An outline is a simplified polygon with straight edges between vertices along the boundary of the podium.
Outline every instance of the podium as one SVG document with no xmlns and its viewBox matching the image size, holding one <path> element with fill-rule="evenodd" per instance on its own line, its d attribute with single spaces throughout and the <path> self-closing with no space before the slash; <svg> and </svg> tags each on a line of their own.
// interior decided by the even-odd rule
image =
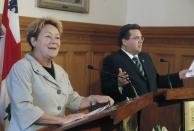
<svg viewBox="0 0 194 131">
<path fill-rule="evenodd" d="M 183 115 L 184 109 L 183 111 L 182 105 L 183 101 L 187 100 L 191 100 L 194 99 L 194 88 L 185 88 L 187 87 L 183 88 L 165 89 L 158 90 L 158 91 L 154 96 L 154 100 L 153 104 L 150 105 L 145 108 L 141 111 L 140 120 L 140 131 L 151 131 L 154 126 L 154 125 L 158 124 L 167 128 L 168 130 L 169 131 L 179 131 L 179 129 L 182 131 L 184 130 L 184 120 Z"/>
<path fill-rule="evenodd" d="M 125 102 L 123 105 L 122 103 L 120 104 L 119 105 L 112 115 L 112 117 L 114 120 L 114 124 L 117 124 L 129 116 L 131 116 L 141 110 L 149 105 L 151 105 L 153 102 L 153 93 L 148 93 L 148 94 L 141 96 L 137 98 L 132 101 Z"/>
<path fill-rule="evenodd" d="M 165 100 L 171 100 L 169 101 L 180 100 L 189 100 L 194 99 L 194 88 L 178 88 L 174 89 L 169 89 L 164 92 Z"/>
<path fill-rule="evenodd" d="M 139 97 L 131 101 L 125 101 L 118 104 L 108 109 L 93 115 L 85 117 L 76 121 L 71 122 L 67 124 L 59 126 L 60 125 L 50 125 L 43 129 L 38 130 L 41 131 L 61 131 L 65 130 L 72 131 L 80 130 L 89 131 L 105 131 L 103 130 L 109 131 L 116 130 L 121 122 L 126 118 L 133 115 L 133 114 L 138 112 L 140 116 L 139 125 L 140 123 L 139 127 L 140 131 L 151 131 L 154 125 L 159 124 L 166 127 L 169 131 L 178 131 L 180 127 L 181 127 L 183 123 L 181 115 L 182 112 L 180 102 L 184 101 L 185 100 L 189 100 L 194 99 L 194 89 L 192 88 L 178 88 L 174 89 L 163 89 L 154 94 L 153 93 L 149 93 Z"/>
<path fill-rule="evenodd" d="M 132 114 L 136 113 L 149 105 L 153 103 L 153 93 L 149 93 L 130 101 L 125 101 L 118 104 L 108 109 L 98 113 L 81 119 L 64 125 L 59 126 L 55 125 L 49 125 L 48 127 L 38 130 L 39 131 L 62 131 L 66 130 L 71 131 L 81 130 L 88 131 L 110 131 L 115 130 L 119 127 L 119 123 L 124 119 L 129 116 L 134 115 Z"/>
</svg>

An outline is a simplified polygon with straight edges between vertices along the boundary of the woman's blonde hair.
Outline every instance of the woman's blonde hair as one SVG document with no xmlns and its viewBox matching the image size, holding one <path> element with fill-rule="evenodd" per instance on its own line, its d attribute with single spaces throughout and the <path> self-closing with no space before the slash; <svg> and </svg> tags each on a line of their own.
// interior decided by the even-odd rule
<svg viewBox="0 0 194 131">
<path fill-rule="evenodd" d="M 29 25 L 27 29 L 27 40 L 30 45 L 32 48 L 33 51 L 33 46 L 31 42 L 31 38 L 34 37 L 36 40 L 38 36 L 41 31 L 45 25 L 49 24 L 55 26 L 58 30 L 60 34 L 61 35 L 63 31 L 63 27 L 61 22 L 58 20 L 52 17 L 43 17 L 45 18 L 41 18 L 36 20 Z"/>
</svg>

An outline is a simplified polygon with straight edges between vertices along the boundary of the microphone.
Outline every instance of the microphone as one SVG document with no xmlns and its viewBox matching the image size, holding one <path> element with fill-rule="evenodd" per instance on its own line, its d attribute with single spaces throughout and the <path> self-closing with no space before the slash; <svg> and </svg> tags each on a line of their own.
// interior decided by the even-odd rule
<svg viewBox="0 0 194 131">
<path fill-rule="evenodd" d="M 91 70 L 101 71 L 102 73 L 107 74 L 111 76 L 116 77 L 116 78 L 119 77 L 127 80 L 132 88 L 135 95 L 135 98 L 138 98 L 139 96 L 137 93 L 137 92 L 130 79 L 124 78 L 126 77 L 119 76 L 115 74 L 105 71 L 102 70 L 102 72 L 100 69 L 96 68 L 92 65 L 88 64 L 90 65 L 87 65 L 87 68 Z M 128 96 L 126 99 L 129 100 Z"/>
<path fill-rule="evenodd" d="M 87 65 L 87 68 L 91 70 L 101 71 L 99 70 L 101 69 L 96 68 L 92 65 Z M 109 75 L 114 77 L 118 77 L 117 76 L 116 74 L 109 73 L 111 72 L 102 71 L 101 72 Z M 121 76 L 118 76 L 125 79 L 127 79 Z"/>
<path fill-rule="evenodd" d="M 171 89 L 173 88 L 172 83 L 171 83 L 169 74 L 170 72 L 170 62 L 164 59 L 160 59 L 160 62 L 164 62 L 168 64 L 168 72 L 167 77 L 169 85 Z"/>
</svg>

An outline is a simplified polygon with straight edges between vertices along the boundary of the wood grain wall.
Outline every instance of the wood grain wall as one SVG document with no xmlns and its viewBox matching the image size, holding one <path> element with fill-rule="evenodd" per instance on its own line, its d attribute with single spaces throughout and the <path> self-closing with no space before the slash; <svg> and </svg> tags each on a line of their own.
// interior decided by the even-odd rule
<svg viewBox="0 0 194 131">
<path fill-rule="evenodd" d="M 144 51 L 149 52 L 155 64 L 157 69 L 160 74 L 166 74 L 168 71 L 167 67 L 167 63 L 161 63 L 159 59 L 163 58 L 169 61 L 170 65 L 170 73 L 176 72 L 180 70 L 185 68 L 189 68 L 189 67 L 191 63 L 194 59 L 194 27 L 160 27 L 152 28 L 146 27 L 148 28 L 143 28 L 143 34 L 145 35 L 144 50 Z M 194 87 L 194 80 L 193 78 L 184 81 L 184 87 Z"/>
</svg>

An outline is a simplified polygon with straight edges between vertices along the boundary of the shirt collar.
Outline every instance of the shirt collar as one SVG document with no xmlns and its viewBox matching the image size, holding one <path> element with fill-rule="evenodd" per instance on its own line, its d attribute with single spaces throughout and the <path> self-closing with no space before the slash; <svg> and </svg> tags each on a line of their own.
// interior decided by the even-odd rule
<svg viewBox="0 0 194 131">
<path fill-rule="evenodd" d="M 133 55 L 130 53 L 121 48 L 121 50 L 127 54 L 132 60 L 133 57 L 137 57 L 138 59 L 138 54 L 134 55 Z"/>
</svg>

